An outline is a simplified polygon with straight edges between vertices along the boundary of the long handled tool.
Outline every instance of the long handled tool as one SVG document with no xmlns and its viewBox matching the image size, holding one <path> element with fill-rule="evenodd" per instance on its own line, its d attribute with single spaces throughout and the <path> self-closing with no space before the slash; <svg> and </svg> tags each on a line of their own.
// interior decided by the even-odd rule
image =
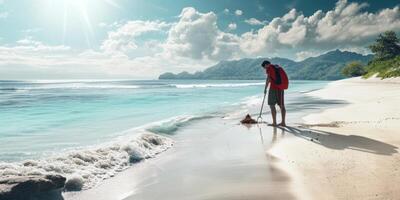
<svg viewBox="0 0 400 200">
<path fill-rule="evenodd" d="M 245 118 L 239 122 L 243 123 L 241 124 L 253 124 L 264 123 L 262 118 L 262 113 L 265 100 L 266 94 L 266 89 L 268 81 L 267 79 L 266 82 L 265 88 L 264 92 L 264 95 L 262 103 L 260 112 L 258 117 L 257 120 L 252 119 L 250 115 L 251 114 L 247 114 Z"/>
<path fill-rule="evenodd" d="M 262 115 L 263 107 L 265 100 L 266 94 L 265 92 L 263 99 L 260 112 L 258 117 L 257 118 L 257 123 L 263 122 L 262 121 Z"/>
<path fill-rule="evenodd" d="M 268 81 L 267 83 L 268 80 L 266 80 L 265 90 L 264 91 L 264 95 L 262 103 L 261 108 L 259 115 L 257 119 L 257 123 L 263 122 L 262 121 L 262 113 L 265 100 L 266 94 L 267 93 L 266 90 L 267 85 Z"/>
</svg>

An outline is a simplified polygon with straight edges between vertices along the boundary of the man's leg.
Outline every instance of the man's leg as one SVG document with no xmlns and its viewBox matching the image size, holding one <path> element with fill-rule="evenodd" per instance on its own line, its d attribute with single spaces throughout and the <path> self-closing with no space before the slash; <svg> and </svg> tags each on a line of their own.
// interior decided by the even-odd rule
<svg viewBox="0 0 400 200">
<path fill-rule="evenodd" d="M 282 126 L 286 126 L 286 121 L 285 120 L 286 114 L 286 110 L 284 105 L 280 105 L 281 114 L 282 120 L 282 122 L 278 125 Z"/>
<path fill-rule="evenodd" d="M 279 103 L 278 102 L 277 95 L 276 96 L 277 90 L 273 89 L 270 89 L 268 93 L 268 104 L 270 107 L 273 123 L 271 125 L 275 126 L 277 125 L 276 120 L 276 111 L 275 104 Z"/>
<path fill-rule="evenodd" d="M 275 126 L 276 126 L 277 122 L 276 124 L 276 110 L 275 105 L 270 105 L 271 113 L 273 122 L 272 125 Z"/>
<path fill-rule="evenodd" d="M 285 120 L 286 116 L 286 112 L 284 100 L 284 92 L 283 90 L 279 92 L 279 104 L 278 104 L 280 108 L 281 112 L 281 118 L 282 120 L 280 124 L 278 125 L 282 126 L 286 126 L 286 122 Z"/>
</svg>

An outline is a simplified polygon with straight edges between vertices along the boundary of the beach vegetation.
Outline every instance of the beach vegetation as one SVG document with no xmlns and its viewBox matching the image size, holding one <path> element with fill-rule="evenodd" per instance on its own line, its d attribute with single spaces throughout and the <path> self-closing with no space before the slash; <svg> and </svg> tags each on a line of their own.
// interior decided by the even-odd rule
<svg viewBox="0 0 400 200">
<path fill-rule="evenodd" d="M 366 74 L 366 72 L 365 68 L 361 62 L 357 61 L 353 61 L 349 63 L 342 69 L 342 74 L 347 77 L 356 77 L 361 76 Z"/>
<path fill-rule="evenodd" d="M 369 46 L 370 50 L 374 53 L 374 59 L 370 62 L 368 64 L 365 68 L 367 72 L 364 76 L 366 78 L 376 75 L 378 77 L 385 78 L 396 77 L 400 77 L 400 41 L 395 32 L 393 31 L 388 31 L 380 35 L 379 35 L 374 44 Z"/>
<path fill-rule="evenodd" d="M 375 60 L 370 62 L 368 66 L 366 66 L 367 73 L 366 73 L 364 77 L 366 78 L 370 77 L 374 75 L 377 75 L 377 77 L 386 78 L 396 77 L 400 77 L 400 55 L 392 59 L 386 60 Z"/>
<path fill-rule="evenodd" d="M 381 33 L 373 44 L 369 46 L 370 50 L 374 53 L 374 59 L 377 60 L 386 60 L 391 59 L 399 55 L 400 55 L 400 48 L 399 39 L 394 31 L 387 31 L 382 34 Z"/>
</svg>

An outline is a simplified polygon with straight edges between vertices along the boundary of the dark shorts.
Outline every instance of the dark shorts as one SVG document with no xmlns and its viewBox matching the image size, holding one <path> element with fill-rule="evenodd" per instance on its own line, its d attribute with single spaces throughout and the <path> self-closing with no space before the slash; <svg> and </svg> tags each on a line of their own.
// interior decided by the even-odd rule
<svg viewBox="0 0 400 200">
<path fill-rule="evenodd" d="M 270 89 L 268 93 L 268 105 L 275 105 L 277 104 L 281 106 L 282 105 L 284 105 L 284 90 Z"/>
</svg>

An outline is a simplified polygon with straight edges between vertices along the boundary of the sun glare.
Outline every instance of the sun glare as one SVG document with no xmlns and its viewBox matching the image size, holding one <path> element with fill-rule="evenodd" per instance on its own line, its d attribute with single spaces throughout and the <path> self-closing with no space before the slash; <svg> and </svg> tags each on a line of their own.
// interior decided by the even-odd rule
<svg viewBox="0 0 400 200">
<path fill-rule="evenodd" d="M 112 0 L 46 0 L 44 8 L 47 8 L 46 12 L 45 19 L 55 25 L 62 24 L 62 43 L 65 44 L 67 33 L 70 32 L 72 27 L 76 27 L 74 31 L 81 31 L 84 33 L 86 42 L 88 47 L 91 48 L 91 38 L 94 38 L 93 21 L 97 21 L 96 17 L 103 17 L 100 15 L 105 15 L 106 9 L 113 8 L 121 8 L 118 4 Z M 78 26 L 80 30 L 76 30 Z"/>
</svg>

